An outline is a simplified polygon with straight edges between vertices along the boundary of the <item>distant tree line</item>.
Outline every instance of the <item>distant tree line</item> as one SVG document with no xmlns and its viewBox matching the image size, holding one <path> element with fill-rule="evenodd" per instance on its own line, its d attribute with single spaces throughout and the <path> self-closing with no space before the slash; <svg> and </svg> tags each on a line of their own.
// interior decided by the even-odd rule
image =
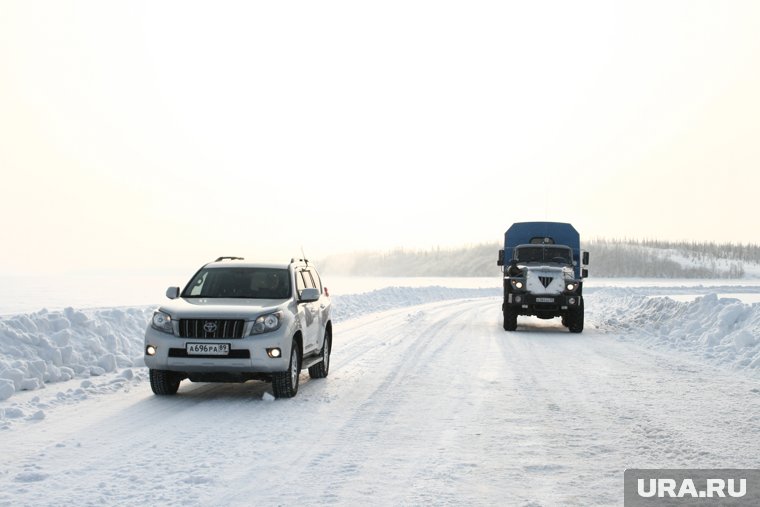
<svg viewBox="0 0 760 507">
<path fill-rule="evenodd" d="M 676 243 L 645 241 L 613 240 L 595 240 L 584 246 L 592 255 L 590 270 L 595 276 L 604 277 L 684 278 L 742 278 L 745 273 L 743 262 L 716 248 L 718 244 L 706 243 Z M 742 260 L 758 262 L 746 257 Z M 732 255 L 740 250 L 731 250 Z M 760 250 L 756 250 L 759 259 Z"/>
<path fill-rule="evenodd" d="M 453 249 L 443 249 L 439 247 L 428 250 L 415 250 L 397 249 L 386 252 L 363 252 L 331 256 L 324 259 L 320 262 L 322 272 L 340 275 L 365 276 L 398 276 L 411 277 L 418 276 L 443 277 L 447 276 L 462 277 L 483 277 L 498 276 L 501 272 L 496 263 L 498 247 L 496 244 L 481 244 L 477 245 Z"/>
<path fill-rule="evenodd" d="M 590 252 L 591 260 L 589 268 L 591 276 L 606 277 L 683 278 L 741 278 L 745 276 L 744 263 L 760 264 L 760 245 L 748 244 L 701 242 L 670 242 L 655 240 L 595 239 L 582 246 Z M 325 274 L 363 276 L 491 277 L 500 275 L 500 268 L 496 266 L 497 253 L 501 246 L 497 242 L 452 249 L 435 248 L 427 250 L 396 249 L 388 252 L 362 252 L 330 256 L 320 261 L 321 269 Z"/>
</svg>

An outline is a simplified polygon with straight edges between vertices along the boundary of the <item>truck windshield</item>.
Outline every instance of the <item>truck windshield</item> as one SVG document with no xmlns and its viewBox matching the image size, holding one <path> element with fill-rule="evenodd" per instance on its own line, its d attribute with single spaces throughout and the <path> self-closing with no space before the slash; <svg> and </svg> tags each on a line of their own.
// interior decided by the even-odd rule
<svg viewBox="0 0 760 507">
<path fill-rule="evenodd" d="M 527 263 L 532 262 L 551 263 L 572 264 L 572 253 L 571 248 L 559 246 L 549 246 L 527 245 L 515 248 L 515 253 L 514 258 L 519 262 L 523 262 Z"/>
<path fill-rule="evenodd" d="M 205 268 L 200 270 L 185 288 L 181 297 L 190 298 L 239 298 L 262 299 L 286 299 L 290 297 L 291 293 L 289 274 L 288 269 L 245 267 L 224 267 L 220 268 Z"/>
</svg>

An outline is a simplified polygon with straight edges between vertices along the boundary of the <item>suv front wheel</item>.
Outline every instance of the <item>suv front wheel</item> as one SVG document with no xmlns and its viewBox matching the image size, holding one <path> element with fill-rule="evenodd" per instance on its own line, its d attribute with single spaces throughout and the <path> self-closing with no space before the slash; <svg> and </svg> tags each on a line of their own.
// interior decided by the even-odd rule
<svg viewBox="0 0 760 507">
<path fill-rule="evenodd" d="M 171 371 L 150 369 L 149 374 L 151 388 L 154 394 L 159 395 L 173 395 L 177 393 L 182 378 L 180 374 Z"/>
<path fill-rule="evenodd" d="M 290 360 L 288 370 L 284 372 L 279 372 L 274 374 L 272 383 L 274 398 L 290 398 L 295 396 L 298 392 L 301 361 L 300 349 L 296 340 L 293 340 L 291 348 Z"/>
</svg>

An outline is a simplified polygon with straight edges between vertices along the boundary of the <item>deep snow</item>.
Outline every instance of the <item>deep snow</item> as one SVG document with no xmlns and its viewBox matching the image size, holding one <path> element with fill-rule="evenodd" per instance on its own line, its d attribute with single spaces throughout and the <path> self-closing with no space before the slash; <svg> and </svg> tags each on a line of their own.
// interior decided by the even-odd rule
<svg viewBox="0 0 760 507">
<path fill-rule="evenodd" d="M 364 293 L 334 296 L 336 345 L 330 377 L 324 381 L 307 380 L 295 399 L 272 401 L 268 384 L 225 385 L 184 383 L 173 399 L 152 396 L 141 361 L 143 332 L 153 306 L 43 311 L 0 317 L 0 453 L 6 458 L 0 468 L 0 505 L 129 505 L 140 504 L 189 505 L 356 505 L 620 505 L 622 472 L 627 467 L 759 467 L 760 446 L 760 359 L 760 305 L 717 296 L 722 293 L 758 294 L 758 286 L 662 286 L 587 288 L 587 326 L 582 335 L 571 335 L 555 322 L 521 317 L 515 334 L 501 330 L 498 288 L 388 287 Z M 677 301 L 667 296 L 689 295 L 689 301 Z M 589 491 L 605 491 L 591 499 Z"/>
</svg>

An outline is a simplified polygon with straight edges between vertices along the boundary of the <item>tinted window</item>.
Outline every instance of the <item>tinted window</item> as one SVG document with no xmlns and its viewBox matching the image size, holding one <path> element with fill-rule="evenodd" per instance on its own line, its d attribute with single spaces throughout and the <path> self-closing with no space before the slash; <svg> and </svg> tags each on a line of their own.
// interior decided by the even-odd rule
<svg viewBox="0 0 760 507">
<path fill-rule="evenodd" d="M 233 298 L 276 299 L 284 299 L 289 298 L 291 294 L 288 269 L 224 267 L 222 268 L 203 268 L 191 281 L 183 291 L 182 297 Z"/>
</svg>

